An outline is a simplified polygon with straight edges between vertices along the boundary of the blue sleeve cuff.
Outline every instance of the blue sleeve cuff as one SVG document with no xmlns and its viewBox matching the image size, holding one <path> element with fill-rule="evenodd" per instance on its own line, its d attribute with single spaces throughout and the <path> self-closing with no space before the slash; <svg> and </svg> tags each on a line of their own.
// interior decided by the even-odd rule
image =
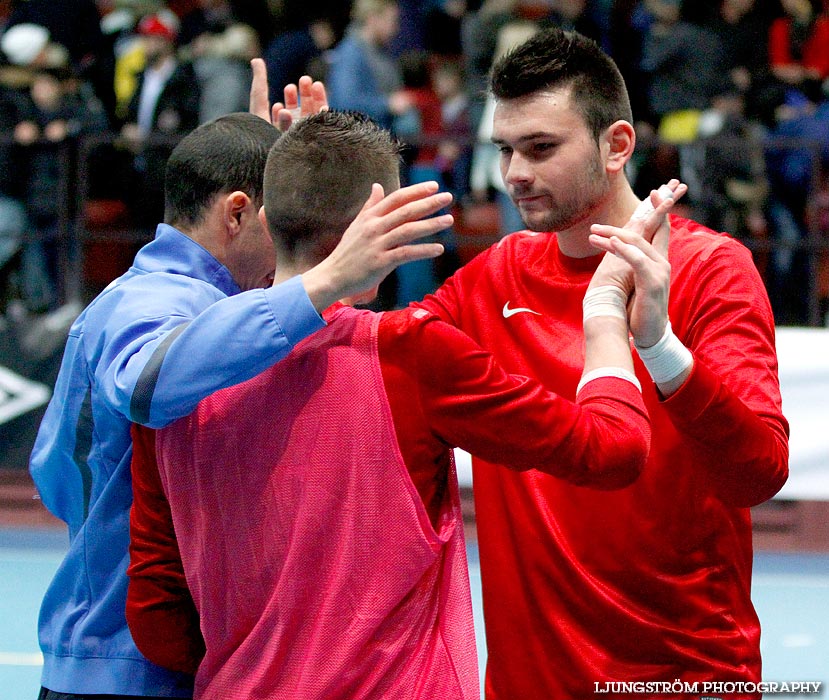
<svg viewBox="0 0 829 700">
<path fill-rule="evenodd" d="M 324 321 L 314 307 L 309 298 L 302 282 L 301 276 L 298 275 L 286 281 L 268 289 L 264 290 L 265 295 L 275 319 L 289 344 L 293 346 L 302 340 L 326 325 Z"/>
</svg>

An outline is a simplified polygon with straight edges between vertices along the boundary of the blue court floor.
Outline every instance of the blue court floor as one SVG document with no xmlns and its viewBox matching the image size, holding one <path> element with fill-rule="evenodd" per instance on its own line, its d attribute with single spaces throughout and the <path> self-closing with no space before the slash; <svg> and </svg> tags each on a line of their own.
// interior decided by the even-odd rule
<svg viewBox="0 0 829 700">
<path fill-rule="evenodd" d="M 764 679 L 768 681 L 823 681 L 824 691 L 820 697 L 829 697 L 829 585 L 829 554 L 773 554 L 764 552 L 756 554 L 753 596 L 763 627 Z M 38 693 L 41 662 L 36 633 L 37 612 L 43 593 L 65 550 L 66 536 L 60 530 L 0 529 L 0 700 L 34 700 Z M 481 628 L 480 581 L 477 548 L 470 544 L 469 556 L 479 653 L 483 668 L 485 646 Z"/>
</svg>

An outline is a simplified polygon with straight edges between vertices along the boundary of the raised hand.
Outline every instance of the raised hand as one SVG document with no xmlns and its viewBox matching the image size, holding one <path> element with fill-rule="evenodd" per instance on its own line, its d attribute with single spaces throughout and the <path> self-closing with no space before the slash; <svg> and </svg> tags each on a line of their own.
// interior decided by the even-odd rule
<svg viewBox="0 0 829 700">
<path fill-rule="evenodd" d="M 591 228 L 590 243 L 596 247 L 607 252 L 591 281 L 590 288 L 607 285 L 616 286 L 628 296 L 628 323 L 637 346 L 648 347 L 659 341 L 667 326 L 670 276 L 670 265 L 667 258 L 670 230 L 667 214 L 671 207 L 688 190 L 685 185 L 673 179 L 669 185 L 673 197 L 663 199 L 656 190 L 649 196 L 655 208 L 643 217 L 632 217 L 623 228 L 595 223 Z"/>
<path fill-rule="evenodd" d="M 434 258 L 443 253 L 443 245 L 436 243 L 414 244 L 417 240 L 434 234 L 451 226 L 454 220 L 451 215 L 430 216 L 451 204 L 452 194 L 438 191 L 438 183 L 431 181 L 402 188 L 386 196 L 380 184 L 374 184 L 369 198 L 330 256 L 302 276 L 306 290 L 315 308 L 321 311 L 340 299 L 347 297 L 358 297 L 373 289 L 394 269 L 401 264 L 417 260 Z"/>
<path fill-rule="evenodd" d="M 283 88 L 284 101 L 270 105 L 267 78 L 267 70 L 264 62 L 260 57 L 251 60 L 252 78 L 250 94 L 249 111 L 271 123 L 281 131 L 286 131 L 295 119 L 328 109 L 327 95 L 324 83 L 303 75 L 296 84 L 291 83 Z"/>
</svg>

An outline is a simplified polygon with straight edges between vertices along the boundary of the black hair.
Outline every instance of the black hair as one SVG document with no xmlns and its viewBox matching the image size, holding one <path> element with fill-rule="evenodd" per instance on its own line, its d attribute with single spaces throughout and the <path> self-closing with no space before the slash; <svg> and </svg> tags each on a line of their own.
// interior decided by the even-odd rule
<svg viewBox="0 0 829 700">
<path fill-rule="evenodd" d="M 582 114 L 589 129 L 597 141 L 602 131 L 618 120 L 625 120 L 632 123 L 632 115 L 628 93 L 620 71 L 611 58 L 592 40 L 578 33 L 551 27 L 537 33 L 522 44 L 511 50 L 494 64 L 490 77 L 490 88 L 495 98 L 501 100 L 521 98 L 540 91 L 571 87 L 573 103 Z"/>
<path fill-rule="evenodd" d="M 265 120 L 248 113 L 233 113 L 205 123 L 186 136 L 173 150 L 167 162 L 165 176 L 165 222 L 175 226 L 192 226 L 199 223 L 216 195 L 239 190 L 249 195 L 254 202 L 261 203 L 263 188 L 263 178 L 268 152 L 279 137 L 279 131 Z"/>
</svg>

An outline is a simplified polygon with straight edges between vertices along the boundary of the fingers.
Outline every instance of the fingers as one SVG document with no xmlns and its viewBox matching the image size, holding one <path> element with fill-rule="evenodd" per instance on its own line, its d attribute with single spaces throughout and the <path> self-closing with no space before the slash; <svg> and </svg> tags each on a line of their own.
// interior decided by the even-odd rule
<svg viewBox="0 0 829 700">
<path fill-rule="evenodd" d="M 633 216 L 626 224 L 624 228 L 603 224 L 591 224 L 591 232 L 590 241 L 594 246 L 606 251 L 610 250 L 607 245 L 602 245 L 597 237 L 605 237 L 616 236 L 626 241 L 633 238 L 644 238 L 647 242 L 654 238 L 656 232 L 662 227 L 666 228 L 669 235 L 669 228 L 666 216 L 677 200 L 672 197 L 666 197 L 659 202 L 655 209 L 649 211 L 643 216 Z M 661 242 L 666 243 L 667 235 Z M 653 191 L 652 195 L 656 194 L 658 199 L 659 194 Z M 664 249 L 663 253 L 667 253 L 667 248 Z"/>
<path fill-rule="evenodd" d="M 381 228 L 387 232 L 386 236 L 387 244 L 391 247 L 405 244 L 417 238 L 436 233 L 453 225 L 454 219 L 450 213 L 432 217 L 436 213 L 445 208 L 451 201 L 451 195 L 447 193 L 438 193 L 433 195 L 407 203 L 381 217 Z"/>
<path fill-rule="evenodd" d="M 383 237 L 384 247 L 388 250 L 404 247 L 416 240 L 439 233 L 453 225 L 455 219 L 450 215 L 442 215 L 429 218 L 424 218 L 414 221 L 410 221 L 390 229 Z"/>
<path fill-rule="evenodd" d="M 284 132 L 288 130 L 295 120 L 323 111 L 328 109 L 327 96 L 324 84 L 319 81 L 314 81 L 306 75 L 300 78 L 297 84 L 292 83 L 285 86 L 283 91 L 284 103 L 275 103 L 271 109 L 271 121 L 280 131 Z"/>
<path fill-rule="evenodd" d="M 383 186 L 378 183 L 373 183 L 370 195 L 361 209 L 360 213 L 362 213 L 374 206 L 382 200 L 384 196 Z"/>
<path fill-rule="evenodd" d="M 249 112 L 273 124 L 270 111 L 266 66 L 264 60 L 260 58 L 251 59 L 252 77 L 249 99 Z"/>
<path fill-rule="evenodd" d="M 673 199 L 675 202 L 687 192 L 687 186 L 682 183 L 677 179 L 672 179 L 667 183 L 661 186 L 656 190 L 651 190 L 650 194 L 637 206 L 631 217 L 626 225 L 628 227 L 635 227 L 639 221 L 647 219 L 650 215 L 658 206 L 660 202 L 667 198 Z"/>
<path fill-rule="evenodd" d="M 328 110 L 329 108 L 326 89 L 324 83 L 320 81 L 314 81 L 311 86 L 311 95 L 315 113 Z"/>
<path fill-rule="evenodd" d="M 592 225 L 589 240 L 592 246 L 626 259 L 626 258 L 618 253 L 623 246 L 636 249 L 645 257 L 655 261 L 660 261 L 666 259 L 654 246 L 639 235 L 626 229 L 605 225 Z M 628 255 L 635 255 L 633 252 Z"/>
<path fill-rule="evenodd" d="M 444 245 L 437 243 L 429 243 L 427 244 L 420 244 L 399 246 L 387 252 L 387 259 L 389 264 L 395 267 L 410 262 L 419 260 L 432 259 L 438 257 L 444 253 Z"/>
<path fill-rule="evenodd" d="M 272 122 L 280 132 L 285 132 L 289 129 L 293 122 L 293 115 L 291 111 L 285 108 L 281 102 L 276 102 L 272 108 Z"/>
<path fill-rule="evenodd" d="M 283 91 L 285 108 L 292 111 L 299 108 L 299 91 L 297 85 L 292 82 L 284 87 Z"/>
<path fill-rule="evenodd" d="M 309 76 L 305 75 L 299 79 L 299 98 L 300 114 L 302 117 L 317 113 L 320 109 L 316 106 L 312 88 L 314 83 Z"/>
<path fill-rule="evenodd" d="M 642 268 L 643 263 L 651 259 L 647 251 L 638 246 L 635 242 L 625 242 L 613 235 L 609 240 L 611 252 L 619 257 L 629 264 L 635 271 Z"/>
<path fill-rule="evenodd" d="M 439 186 L 436 181 L 427 181 L 425 182 L 400 188 L 391 193 L 378 204 L 375 214 L 379 216 L 384 216 L 396 210 L 409 203 L 424 199 L 438 192 Z M 447 204 L 451 202 L 451 196 L 446 193 L 442 193 L 449 196 Z"/>
<path fill-rule="evenodd" d="M 357 231 L 370 232 L 368 237 L 379 242 L 379 249 L 392 256 L 390 263 L 396 266 L 407 260 L 409 255 L 413 255 L 412 260 L 434 257 L 442 253 L 442 249 L 435 248 L 433 244 L 420 244 L 430 246 L 396 254 L 395 249 L 405 247 L 414 241 L 437 233 L 453 225 L 454 219 L 451 214 L 431 216 L 449 205 L 453 199 L 450 193 L 433 191 L 437 188 L 437 183 L 422 183 L 398 190 L 383 198 L 383 187 L 375 183 L 370 196 L 349 229 L 357 236 Z"/>
</svg>

